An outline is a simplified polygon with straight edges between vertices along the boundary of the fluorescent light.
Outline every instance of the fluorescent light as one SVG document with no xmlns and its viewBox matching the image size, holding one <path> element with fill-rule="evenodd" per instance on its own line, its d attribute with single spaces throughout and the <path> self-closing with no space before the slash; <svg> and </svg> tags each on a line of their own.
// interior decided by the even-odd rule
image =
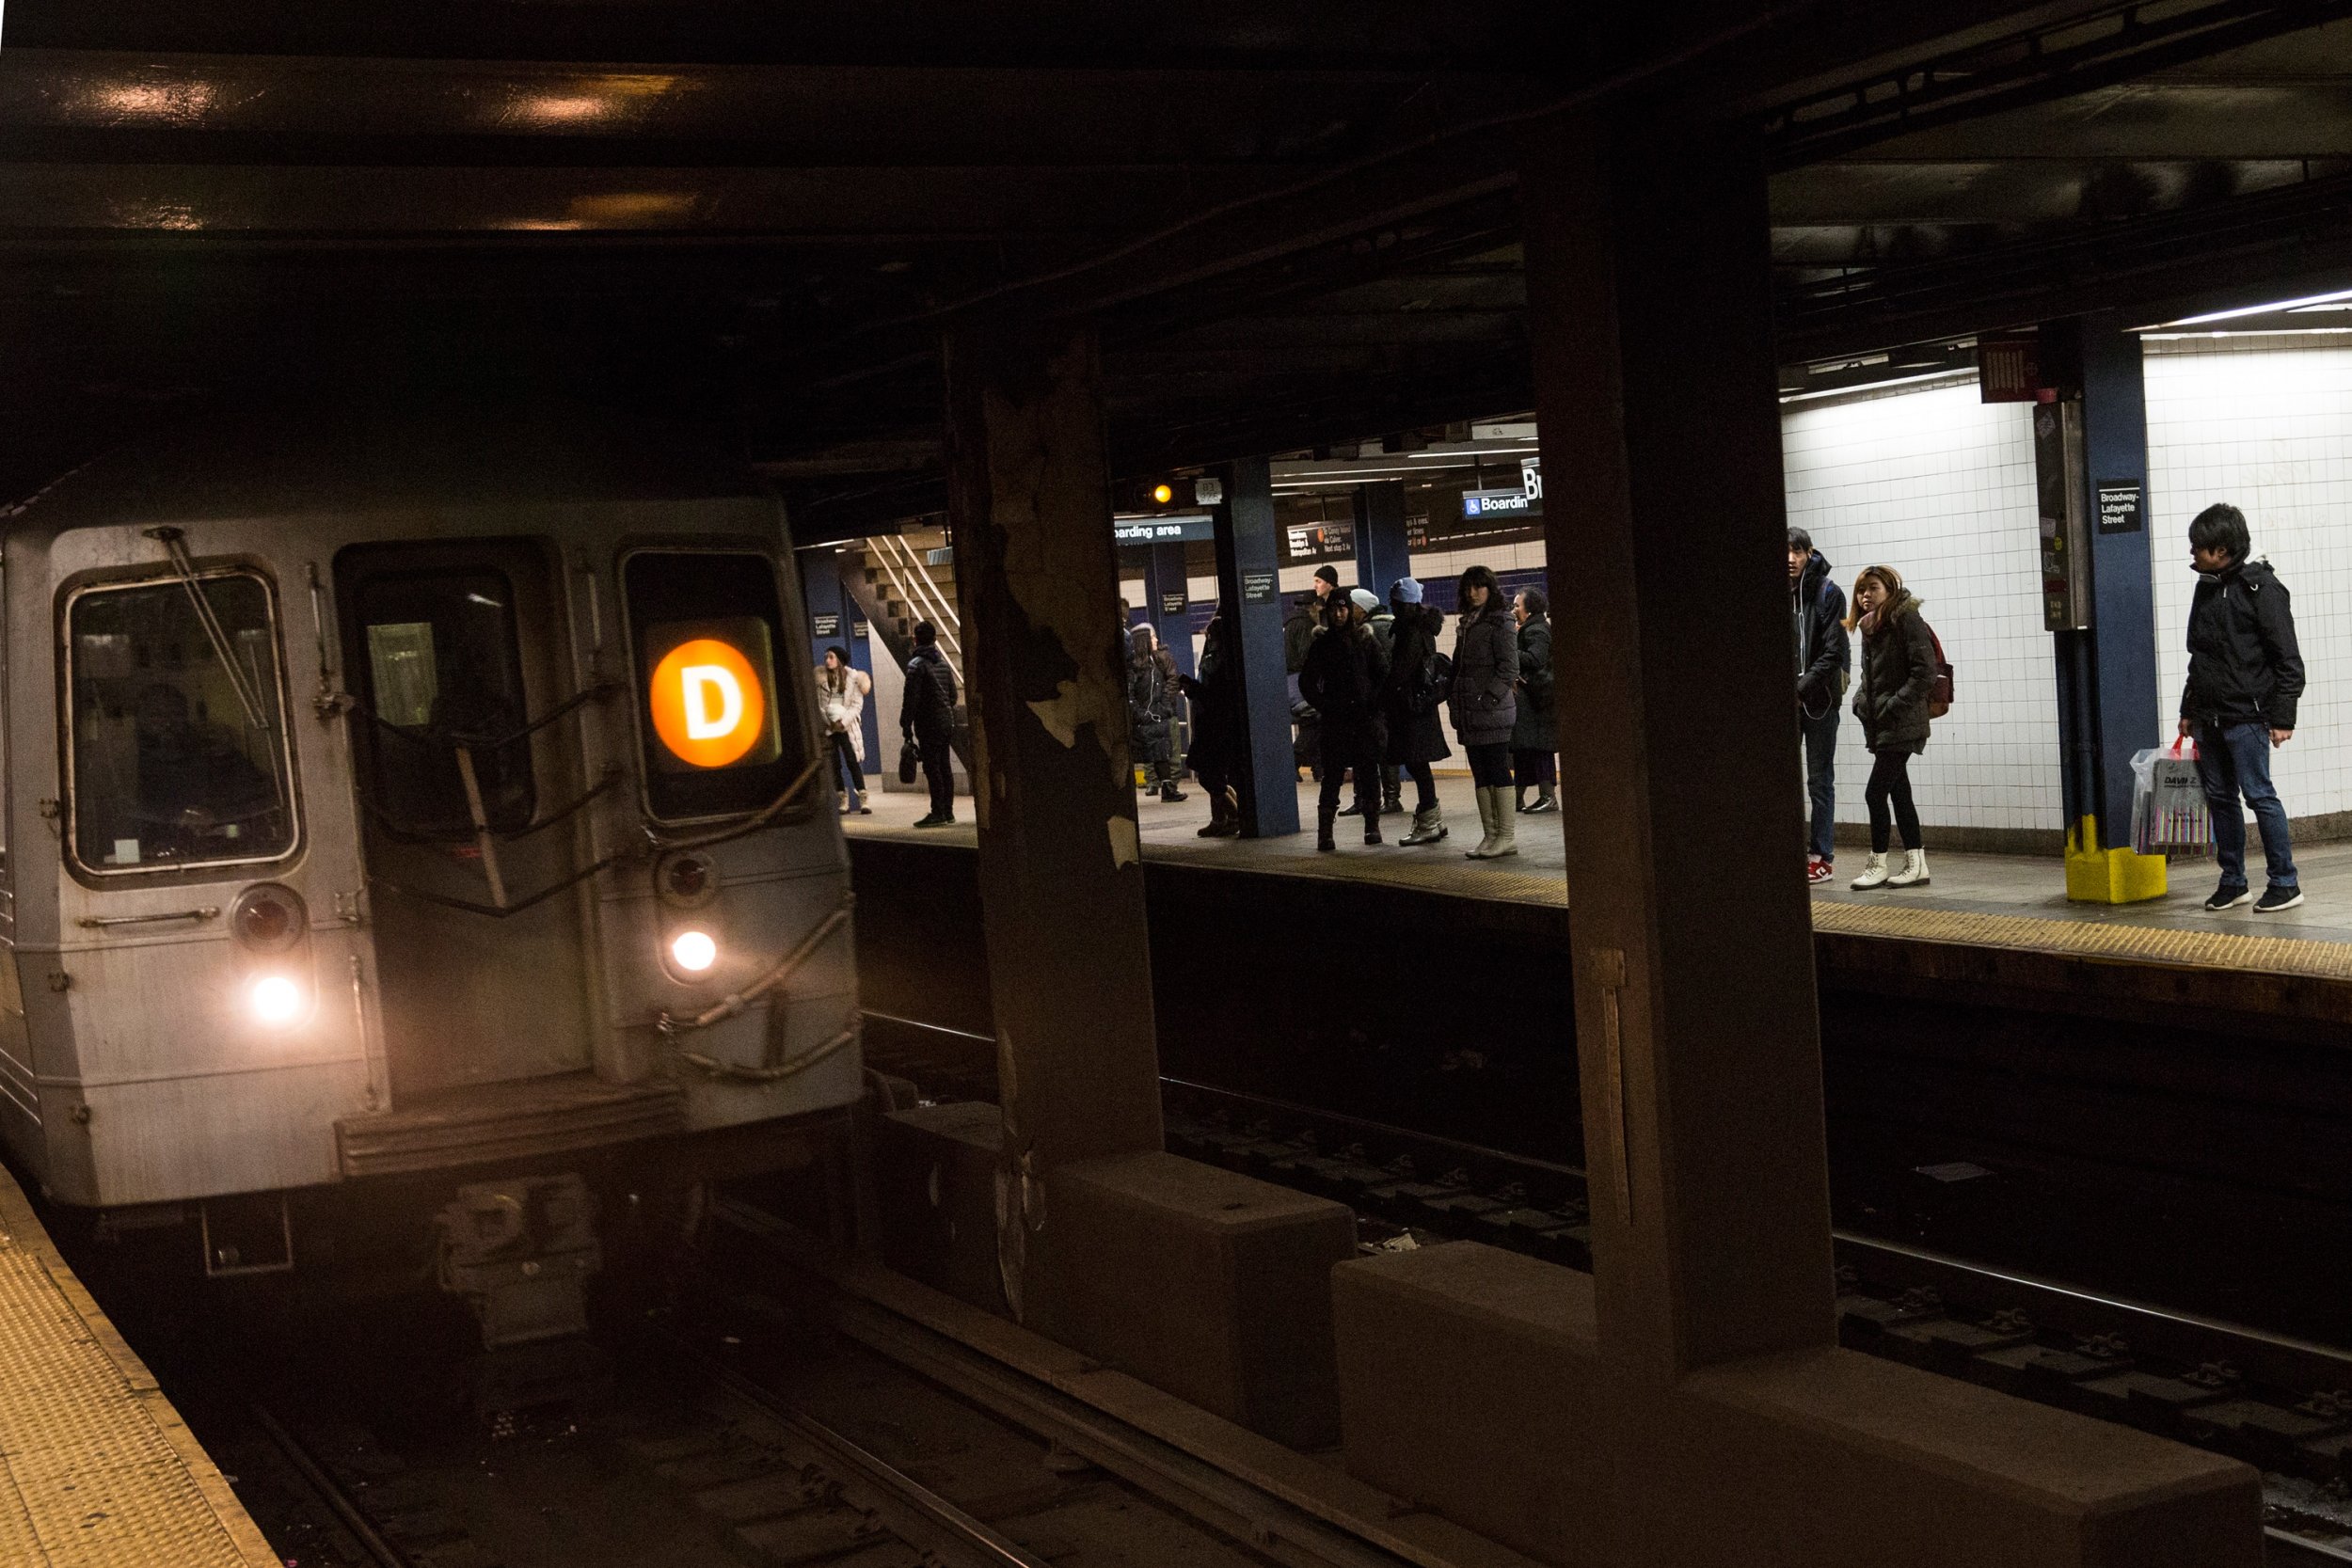
<svg viewBox="0 0 2352 1568">
<path fill-rule="evenodd" d="M 1928 372 L 1843 387 L 1815 389 L 1780 395 L 1779 401 L 1784 404 L 1875 391 L 1889 388 L 1935 381 L 1948 381 L 1956 384 L 1976 380 L 1978 372 L 1974 370 L 1947 368 Z"/>
<path fill-rule="evenodd" d="M 2352 300 L 2352 288 L 2302 297 L 2205 313 L 2159 324 L 2166 328 L 2189 326 L 2264 314 L 2290 311 Z"/>
</svg>

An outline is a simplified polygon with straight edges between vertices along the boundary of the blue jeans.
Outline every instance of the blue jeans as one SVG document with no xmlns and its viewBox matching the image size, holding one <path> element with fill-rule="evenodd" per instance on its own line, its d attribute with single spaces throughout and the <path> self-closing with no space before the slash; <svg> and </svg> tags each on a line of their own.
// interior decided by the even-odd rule
<svg viewBox="0 0 2352 1568">
<path fill-rule="evenodd" d="M 2275 887 L 2295 888 L 2299 884 L 2293 860 L 2287 812 L 2270 783 L 2270 743 L 2267 726 L 2258 723 L 2217 724 L 2200 721 L 2195 726 L 2200 781 L 2211 811 L 2213 831 L 2223 884 L 2242 888 L 2248 883 L 2245 866 L 2246 832 L 2240 796 L 2254 814 L 2265 854 L 2268 881 Z"/>
<path fill-rule="evenodd" d="M 1835 770 L 1840 707 L 1835 700 L 1820 719 L 1800 712 L 1810 808 L 1810 854 L 1824 861 L 1834 861 L 1835 806 Z"/>
</svg>

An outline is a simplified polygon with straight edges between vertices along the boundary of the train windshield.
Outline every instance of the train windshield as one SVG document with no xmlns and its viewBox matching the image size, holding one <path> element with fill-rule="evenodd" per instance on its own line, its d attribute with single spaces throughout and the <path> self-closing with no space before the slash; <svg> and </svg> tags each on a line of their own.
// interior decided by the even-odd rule
<svg viewBox="0 0 2352 1568">
<path fill-rule="evenodd" d="M 648 809 L 658 820 L 687 820 L 758 810 L 778 796 L 803 765 L 802 725 L 775 678 L 777 655 L 784 633 L 773 562 L 754 552 L 646 550 L 630 553 L 622 563 L 623 585 L 636 657 Z"/>
<path fill-rule="evenodd" d="M 485 826 L 500 832 L 517 832 L 532 820 L 536 793 L 513 585 L 504 572 L 486 566 L 456 570 L 373 574 L 361 578 L 357 594 L 358 619 L 364 634 L 364 694 L 375 721 L 370 783 L 373 804 L 389 828 L 419 837 L 470 837 L 474 819 L 463 767 L 470 766 Z"/>
<path fill-rule="evenodd" d="M 71 843 L 76 861 L 87 873 L 110 875 L 277 859 L 294 847 L 296 826 L 271 591 L 259 576 L 236 571 L 180 581 L 85 589 L 69 601 L 67 630 L 71 692 Z"/>
</svg>

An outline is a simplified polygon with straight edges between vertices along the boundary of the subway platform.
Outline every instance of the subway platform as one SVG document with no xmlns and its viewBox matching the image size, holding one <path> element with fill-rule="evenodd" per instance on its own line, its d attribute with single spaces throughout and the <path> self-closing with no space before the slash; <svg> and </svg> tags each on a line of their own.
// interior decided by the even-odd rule
<svg viewBox="0 0 2352 1568">
<path fill-rule="evenodd" d="M 1814 930 L 1827 959 L 1850 938 L 1875 952 L 1887 941 L 2101 964 L 2153 964 L 2289 981 L 2352 982 L 2352 843 L 2297 847 L 2305 904 L 2283 914 L 2258 916 L 2246 907 L 2215 915 L 2200 907 L 2216 876 L 2209 860 L 2177 863 L 2164 898 L 2122 906 L 2074 903 L 2066 899 L 2062 865 L 2054 858 L 1931 850 L 1933 880 L 1927 887 L 1856 893 L 1846 885 L 1865 859 L 1860 848 L 1842 848 L 1839 878 L 1812 891 Z M 1571 902 L 1573 882 L 1558 816 L 1539 814 L 1518 818 L 1518 856 L 1481 863 L 1463 858 L 1480 830 L 1467 776 L 1438 779 L 1438 794 L 1452 835 L 1438 845 L 1405 848 L 1396 842 L 1409 829 L 1410 813 L 1383 817 L 1384 846 L 1364 847 L 1355 818 L 1342 818 L 1336 853 L 1316 851 L 1312 827 L 1318 785 L 1299 785 L 1300 833 L 1273 839 L 1200 839 L 1195 832 L 1206 819 L 1206 800 L 1189 778 L 1180 804 L 1143 795 L 1138 816 L 1145 860 L 1201 869 L 1370 883 L 1434 895 L 1564 911 Z M 971 800 L 959 797 L 957 824 L 942 829 L 914 830 L 928 802 L 920 794 L 877 792 L 869 797 L 873 816 L 846 818 L 852 833 L 970 847 L 976 841 Z"/>
<path fill-rule="evenodd" d="M 18 1185 L 0 1168 L 0 1566 L 24 1568 L 274 1568 L 279 1561 L 189 1429 L 58 1254 Z"/>
</svg>

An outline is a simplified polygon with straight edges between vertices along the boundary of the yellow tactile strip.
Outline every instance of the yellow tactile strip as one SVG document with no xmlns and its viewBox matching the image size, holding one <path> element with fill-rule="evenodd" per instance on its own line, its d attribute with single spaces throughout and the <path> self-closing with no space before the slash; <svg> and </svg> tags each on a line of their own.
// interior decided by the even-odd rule
<svg viewBox="0 0 2352 1568">
<path fill-rule="evenodd" d="M 1919 942 L 2117 962 L 2222 970 L 2238 974 L 2352 982 L 2352 943 L 2181 929 L 2108 921 L 2053 920 L 2035 916 L 1947 911 L 1909 904 L 1851 904 L 1816 900 L 1811 908 L 1817 934 Z M 1267 849 L 1249 840 L 1221 839 L 1199 842 L 1150 840 L 1143 846 L 1146 860 L 1257 874 L 1375 883 L 1444 895 L 1565 909 L 1569 894 L 1563 876 L 1504 869 L 1513 863 L 1466 863 L 1449 842 L 1422 850 L 1348 848 L 1328 855 Z M 920 840 L 926 835 L 868 829 L 866 833 Z M 959 831 L 968 847 L 970 829 Z"/>
<path fill-rule="evenodd" d="M 1816 933 L 1898 939 L 2042 953 L 2060 957 L 2229 970 L 2233 972 L 2352 981 L 2352 943 L 2241 935 L 2108 922 L 2058 921 L 2013 915 L 1819 902 L 1813 908 Z"/>
<path fill-rule="evenodd" d="M 149 1373 L 70 1271 L 11 1179 L 0 1171 L 0 1566 L 30 1568 L 261 1568 L 279 1561 Z"/>
</svg>

